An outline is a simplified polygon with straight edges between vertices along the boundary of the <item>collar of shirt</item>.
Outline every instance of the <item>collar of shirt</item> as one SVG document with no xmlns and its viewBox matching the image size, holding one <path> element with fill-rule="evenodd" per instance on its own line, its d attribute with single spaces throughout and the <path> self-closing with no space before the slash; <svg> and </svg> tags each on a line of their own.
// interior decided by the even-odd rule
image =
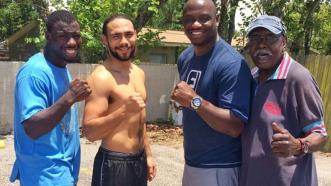
<svg viewBox="0 0 331 186">
<path fill-rule="evenodd" d="M 289 56 L 287 52 L 286 53 L 285 51 L 284 56 L 281 62 L 274 73 L 267 79 L 270 80 L 277 80 L 286 79 L 289 71 L 290 67 L 294 60 Z M 258 68 L 254 68 L 252 74 L 254 79 L 257 79 L 259 75 L 259 70 Z"/>
</svg>

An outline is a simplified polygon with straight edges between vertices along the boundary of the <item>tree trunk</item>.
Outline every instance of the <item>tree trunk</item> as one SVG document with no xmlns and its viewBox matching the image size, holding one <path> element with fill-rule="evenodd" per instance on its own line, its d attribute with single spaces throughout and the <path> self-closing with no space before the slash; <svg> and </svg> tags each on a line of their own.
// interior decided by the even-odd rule
<svg viewBox="0 0 331 186">
<path fill-rule="evenodd" d="M 288 2 L 288 0 L 280 0 L 277 5 L 273 5 L 274 9 L 273 7 L 273 14 L 271 14 L 280 18 L 282 18 L 284 13 L 283 9 L 284 9 L 286 2 Z"/>
<path fill-rule="evenodd" d="M 227 37 L 227 41 L 230 45 L 235 31 L 235 16 L 239 1 L 240 0 L 230 0 L 230 4 L 229 19 L 228 33 Z"/>
<path fill-rule="evenodd" d="M 226 34 L 228 30 L 228 11 L 227 6 L 228 0 L 221 0 L 221 3 L 220 8 L 217 8 L 220 10 L 219 21 L 218 32 L 221 37 L 225 40 L 227 40 L 227 34 Z"/>
<path fill-rule="evenodd" d="M 302 37 L 304 34 L 305 33 L 301 31 L 297 33 L 294 37 L 292 43 L 290 47 L 290 53 L 292 53 L 296 55 L 298 55 L 300 50 L 300 48 L 302 41 Z M 300 21 L 299 20 L 299 25 L 303 25 L 305 21 L 304 22 L 305 18 L 304 15 L 305 11 L 303 10 L 301 14 Z"/>
<path fill-rule="evenodd" d="M 138 12 L 139 12 L 134 21 L 136 24 L 136 30 L 138 34 L 144 26 L 145 26 L 149 19 L 153 17 L 154 12 L 148 10 L 148 4 L 143 5 L 145 6 L 140 7 Z M 159 9 L 168 1 L 166 0 L 159 0 L 158 10 Z"/>
<path fill-rule="evenodd" d="M 36 10 L 44 21 L 46 22 L 47 17 L 50 13 L 48 9 L 49 5 L 46 1 L 42 1 L 37 0 L 33 1 L 33 5 L 31 6 L 34 6 Z"/>
<path fill-rule="evenodd" d="M 307 10 L 306 18 L 304 26 L 304 35 L 305 33 L 304 41 L 304 54 L 307 55 L 309 54 L 310 50 L 311 37 L 312 29 L 312 24 L 314 24 L 313 18 L 313 14 L 319 5 L 320 4 L 320 0 L 316 0 L 312 1 L 308 1 L 305 6 Z"/>
</svg>

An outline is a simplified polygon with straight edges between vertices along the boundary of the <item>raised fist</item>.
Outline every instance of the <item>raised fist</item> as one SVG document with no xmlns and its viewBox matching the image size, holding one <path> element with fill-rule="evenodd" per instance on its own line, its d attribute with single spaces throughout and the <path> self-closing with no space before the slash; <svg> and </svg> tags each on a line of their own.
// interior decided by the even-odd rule
<svg viewBox="0 0 331 186">
<path fill-rule="evenodd" d="M 135 113 L 139 112 L 146 107 L 145 101 L 144 100 L 140 94 L 139 93 L 135 93 L 131 94 L 128 98 L 128 102 L 127 100 L 125 104 L 127 112 L 131 113 Z"/>
<path fill-rule="evenodd" d="M 89 85 L 88 84 L 85 80 L 83 80 L 76 78 L 70 84 L 70 86 L 68 92 L 70 95 L 71 97 L 72 95 L 73 102 L 78 102 L 83 100 L 88 97 L 91 93 L 92 92 Z"/>
</svg>

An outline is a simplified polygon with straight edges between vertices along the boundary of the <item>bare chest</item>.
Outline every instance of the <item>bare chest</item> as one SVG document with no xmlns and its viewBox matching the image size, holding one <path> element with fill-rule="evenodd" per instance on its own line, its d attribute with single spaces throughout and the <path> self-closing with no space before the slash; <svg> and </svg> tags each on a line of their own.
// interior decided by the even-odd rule
<svg viewBox="0 0 331 186">
<path fill-rule="evenodd" d="M 114 78 L 114 85 L 109 93 L 109 97 L 114 101 L 116 100 L 121 101 L 125 101 L 130 96 L 137 93 L 141 95 L 141 96 L 145 101 L 146 97 L 146 92 L 143 78 L 138 75 L 134 72 L 126 74 L 114 72 L 112 72 L 112 74 Z"/>
</svg>

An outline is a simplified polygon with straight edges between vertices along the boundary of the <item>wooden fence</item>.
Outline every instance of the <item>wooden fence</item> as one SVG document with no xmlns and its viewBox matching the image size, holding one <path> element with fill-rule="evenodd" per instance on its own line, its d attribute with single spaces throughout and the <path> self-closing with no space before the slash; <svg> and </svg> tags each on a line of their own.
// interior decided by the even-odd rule
<svg viewBox="0 0 331 186">
<path fill-rule="evenodd" d="M 331 136 L 330 138 L 331 132 L 331 85 L 331 56 L 314 55 L 310 55 L 305 57 L 300 56 L 296 57 L 296 60 L 307 68 L 312 74 L 318 83 L 320 88 L 321 93 L 324 105 L 325 111 L 324 119 L 325 123 L 329 136 L 328 142 L 327 143 L 324 148 L 325 151 L 331 152 Z"/>
</svg>

